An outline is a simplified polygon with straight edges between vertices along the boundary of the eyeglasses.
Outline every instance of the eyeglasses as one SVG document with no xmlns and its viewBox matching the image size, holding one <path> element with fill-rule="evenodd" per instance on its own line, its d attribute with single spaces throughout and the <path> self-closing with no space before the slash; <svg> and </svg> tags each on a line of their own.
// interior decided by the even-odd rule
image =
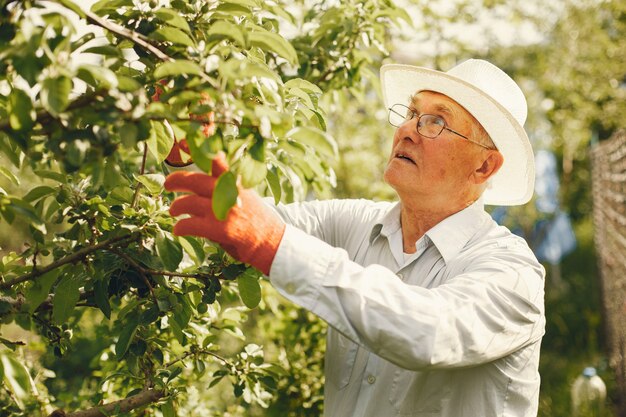
<svg viewBox="0 0 626 417">
<path fill-rule="evenodd" d="M 470 142 L 480 146 L 486 149 L 492 150 L 493 148 L 470 139 L 462 134 L 454 130 L 447 127 L 445 120 L 439 116 L 428 114 L 420 114 L 415 128 L 419 134 L 427 138 L 434 139 L 438 137 L 444 130 L 451 132 L 465 139 Z M 391 125 L 395 127 L 399 127 L 406 122 L 416 117 L 417 113 L 409 108 L 409 107 L 402 104 L 395 104 L 389 109 L 389 116 L 388 120 Z"/>
</svg>

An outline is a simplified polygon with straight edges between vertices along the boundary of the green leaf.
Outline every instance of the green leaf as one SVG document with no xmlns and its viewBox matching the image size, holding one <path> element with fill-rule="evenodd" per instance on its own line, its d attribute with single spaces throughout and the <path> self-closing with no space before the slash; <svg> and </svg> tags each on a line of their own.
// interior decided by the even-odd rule
<svg viewBox="0 0 626 417">
<path fill-rule="evenodd" d="M 161 413 L 163 414 L 163 417 L 176 417 L 176 412 L 174 408 L 173 401 L 172 399 L 171 399 L 164 403 L 160 406 Z"/>
<path fill-rule="evenodd" d="M 9 130 L 8 132 L 4 132 L 11 142 L 19 147 L 19 149 L 25 152 L 30 148 L 30 134 L 26 132 L 22 132 L 13 130 Z M 14 161 L 13 155 L 9 154 L 9 158 Z M 18 166 L 21 165 L 21 162 L 18 162 L 19 163 L 14 165 Z M 21 159 L 21 155 L 14 155 Z"/>
<path fill-rule="evenodd" d="M 36 278 L 31 286 L 26 290 L 25 297 L 28 304 L 28 312 L 32 315 L 35 311 L 48 296 L 52 286 L 55 283 L 61 272 L 61 269 L 54 269 Z"/>
<path fill-rule="evenodd" d="M 297 25 L 297 23 L 295 17 L 290 13 L 281 5 L 270 4 L 266 3 L 265 8 L 269 6 L 269 10 L 275 15 L 282 18 L 293 25 Z"/>
<path fill-rule="evenodd" d="M 59 189 L 48 186 L 37 186 L 29 191 L 23 198 L 24 201 L 31 202 L 38 200 L 48 195 L 56 193 Z"/>
<path fill-rule="evenodd" d="M 297 142 L 313 147 L 318 152 L 326 156 L 335 157 L 338 155 L 338 147 L 336 142 L 331 136 L 318 129 L 301 126 L 293 129 L 287 133 L 287 137 Z"/>
<path fill-rule="evenodd" d="M 281 201 L 282 191 L 280 183 L 280 179 L 276 173 L 272 170 L 267 170 L 266 180 L 274 199 L 275 204 L 277 204 Z"/>
<path fill-rule="evenodd" d="M 10 198 L 10 203 L 6 206 L 9 208 L 15 213 L 28 220 L 31 224 L 42 225 L 43 223 L 39 216 L 36 212 L 34 208 L 28 203 L 22 200 L 15 198 Z"/>
<path fill-rule="evenodd" d="M 31 99 L 27 93 L 20 89 L 15 88 L 10 92 L 8 103 L 9 122 L 12 129 L 18 131 L 30 130 L 34 124 L 36 116 Z"/>
<path fill-rule="evenodd" d="M 258 272 L 252 268 L 249 268 L 246 272 L 238 277 L 237 280 L 240 296 L 244 304 L 251 309 L 257 307 L 261 300 L 261 290 Z"/>
<path fill-rule="evenodd" d="M 144 185 L 150 194 L 155 195 L 159 194 L 163 191 L 163 187 L 165 180 L 165 176 L 162 174 L 145 174 L 143 175 L 135 175 L 135 177 L 140 183 Z"/>
<path fill-rule="evenodd" d="M 152 120 L 150 123 L 151 128 L 150 132 L 150 136 L 147 142 L 148 147 L 158 163 L 162 163 L 169 154 L 174 143 L 174 138 L 162 122 Z"/>
<path fill-rule="evenodd" d="M 203 264 L 205 257 L 205 253 L 203 248 L 203 244 L 197 238 L 189 236 L 179 236 L 179 241 L 185 252 L 187 252 L 192 259 L 199 265 Z"/>
<path fill-rule="evenodd" d="M 240 163 L 239 173 L 242 179 L 242 185 L 246 188 L 250 188 L 255 186 L 260 183 L 265 179 L 267 172 L 267 168 L 265 163 L 256 160 L 249 155 L 245 154 Z"/>
<path fill-rule="evenodd" d="M 255 77 L 262 78 L 267 78 L 275 81 L 280 84 L 281 80 L 279 75 L 264 64 L 252 61 L 240 60 L 236 58 L 233 58 L 222 64 L 218 69 L 222 77 L 229 79 L 242 79 Z"/>
<path fill-rule="evenodd" d="M 20 182 L 19 178 L 8 169 L 4 167 L 0 167 L 0 174 L 4 175 L 5 177 L 11 181 L 14 185 L 19 186 Z"/>
<path fill-rule="evenodd" d="M 55 289 L 55 294 L 53 300 L 53 308 L 52 315 L 53 319 L 56 324 L 62 324 L 66 322 L 74 311 L 76 304 L 80 297 L 80 293 L 79 288 L 84 285 L 84 281 L 85 277 L 83 272 L 78 271 L 77 267 L 64 274 L 59 283 Z"/>
<path fill-rule="evenodd" d="M 185 131 L 188 137 L 186 137 L 192 159 L 199 169 L 205 172 L 211 172 L 213 159 L 222 148 L 221 132 L 220 132 L 219 128 L 215 134 L 207 138 L 201 132 L 199 123 L 190 123 L 184 127 L 186 127 Z"/>
<path fill-rule="evenodd" d="M 179 325 L 180 329 L 185 329 L 188 325 L 191 318 L 193 314 L 193 308 L 188 295 L 176 294 L 178 301 L 178 305 L 183 308 L 178 309 L 174 308 L 174 313 L 172 317 L 173 321 Z"/>
<path fill-rule="evenodd" d="M 215 11 L 224 13 L 236 16 L 251 16 L 252 14 L 251 9 L 235 2 L 226 2 L 226 1 L 221 4 L 219 4 Z M 255 7 L 255 5 L 250 5 L 250 7 Z M 247 2 L 241 1 L 242 4 Z"/>
<path fill-rule="evenodd" d="M 134 92 L 139 90 L 143 86 L 133 78 L 126 76 L 117 74 L 118 82 L 118 89 L 123 92 Z"/>
<path fill-rule="evenodd" d="M 250 147 L 248 151 L 249 151 L 250 156 L 257 161 L 261 162 L 265 162 L 266 158 L 265 147 L 265 141 L 259 138 L 258 137 L 253 146 Z"/>
<path fill-rule="evenodd" d="M 307 107 L 311 109 L 315 109 L 316 106 L 314 104 L 311 98 L 307 92 L 297 87 L 292 87 L 292 88 L 288 90 L 290 95 L 298 97 L 302 103 L 306 105 Z"/>
<path fill-rule="evenodd" d="M 72 87 L 72 83 L 71 79 L 65 76 L 59 76 L 52 78 L 48 78 L 43 81 L 40 96 L 42 104 L 46 110 L 55 116 L 57 116 L 66 109 L 69 103 L 69 97 Z"/>
<path fill-rule="evenodd" d="M 137 318 L 132 318 L 125 325 L 121 331 L 117 342 L 115 347 L 116 357 L 118 361 L 122 359 L 128 350 L 131 343 L 135 336 L 138 327 L 138 323 Z"/>
<path fill-rule="evenodd" d="M 294 88 L 298 88 L 307 92 L 317 94 L 322 94 L 322 90 L 314 84 L 306 80 L 298 78 L 294 78 L 286 82 L 284 86 L 289 89 Z"/>
<path fill-rule="evenodd" d="M 118 86 L 118 79 L 114 72 L 107 68 L 100 66 L 88 64 L 81 64 L 77 70 L 77 77 L 84 81 L 88 84 L 96 88 L 103 88 L 107 90 L 115 88 Z"/>
<path fill-rule="evenodd" d="M 170 327 L 174 336 L 179 343 L 184 346 L 186 342 L 186 336 L 181 327 L 178 323 L 173 317 L 169 322 Z"/>
<path fill-rule="evenodd" d="M 273 52 L 286 59 L 290 63 L 294 65 L 298 65 L 298 59 L 297 54 L 293 46 L 286 40 L 278 34 L 266 31 L 261 31 L 257 30 L 249 33 L 249 41 L 252 46 L 256 46 L 264 50 Z"/>
<path fill-rule="evenodd" d="M 61 173 L 49 170 L 35 170 L 34 172 L 38 177 L 50 179 L 56 181 L 60 183 L 65 183 L 66 179 L 65 175 Z"/>
<path fill-rule="evenodd" d="M 167 379 L 168 382 L 174 379 L 181 374 L 183 370 L 182 366 L 178 365 L 175 365 L 170 368 L 171 370 L 170 374 Z"/>
<path fill-rule="evenodd" d="M 33 382 L 25 366 L 12 355 L 8 352 L 0 352 L 0 362 L 3 372 L 3 380 L 5 387 L 8 387 L 20 408 L 24 408 L 24 402 L 31 395 Z"/>
<path fill-rule="evenodd" d="M 133 6 L 133 0 L 100 0 L 92 5 L 91 11 L 98 14 L 98 15 L 103 16 L 108 13 L 116 12 L 118 8 L 126 6 L 131 7 Z"/>
<path fill-rule="evenodd" d="M 175 60 L 177 61 L 167 62 L 160 65 L 154 70 L 154 77 L 157 79 L 166 78 L 174 76 L 186 74 L 189 75 L 201 75 L 203 72 L 202 68 L 199 65 L 192 61 L 184 60 Z"/>
<path fill-rule="evenodd" d="M 173 27 L 163 27 L 158 29 L 149 36 L 152 38 L 162 41 L 168 41 L 173 43 L 191 47 L 195 46 L 195 42 L 188 34 L 181 30 L 177 28 Z"/>
<path fill-rule="evenodd" d="M 18 146 L 12 142 L 11 137 L 0 132 L 0 150 L 7 156 L 9 160 L 14 166 L 18 168 L 21 166 L 23 153 Z"/>
<path fill-rule="evenodd" d="M 182 247 L 180 243 L 166 236 L 161 236 L 156 238 L 156 244 L 157 254 L 166 268 L 170 271 L 175 271 L 178 267 L 183 257 Z"/>
<path fill-rule="evenodd" d="M 100 45 L 98 46 L 94 46 L 86 49 L 81 52 L 84 53 L 91 53 L 99 55 L 117 57 L 123 57 L 123 53 L 121 49 L 117 47 L 110 45 Z"/>
<path fill-rule="evenodd" d="M 244 34 L 238 25 L 236 25 L 227 21 L 217 21 L 212 24 L 207 32 L 207 35 L 210 39 L 211 37 L 218 38 L 228 38 L 232 40 L 242 48 L 246 48 L 246 42 Z"/>
<path fill-rule="evenodd" d="M 372 21 L 380 17 L 387 17 L 394 21 L 399 28 L 400 26 L 399 20 L 401 19 L 405 21 L 410 27 L 414 27 L 413 20 L 404 8 L 396 7 L 392 8 L 385 8 L 378 11 L 374 13 L 371 17 Z"/>
<path fill-rule="evenodd" d="M 114 204 L 125 203 L 130 203 L 133 198 L 133 191 L 127 186 L 120 186 L 114 188 L 109 195 L 110 202 Z"/>
<path fill-rule="evenodd" d="M 206 370 L 206 365 L 204 361 L 200 359 L 195 359 L 194 362 L 194 370 L 198 375 L 202 376 Z"/>
<path fill-rule="evenodd" d="M 192 32 L 191 31 L 189 25 L 185 19 L 178 13 L 180 12 L 171 9 L 163 7 L 155 11 L 155 15 L 161 20 L 166 23 L 170 26 L 180 29 L 188 33 Z"/>
<path fill-rule="evenodd" d="M 70 0 L 58 0 L 59 4 L 60 3 L 67 8 L 71 10 L 79 16 L 79 17 L 84 19 L 86 16 L 83 10 L 76 4 Z"/>
<path fill-rule="evenodd" d="M 107 318 L 110 319 L 111 315 L 111 307 L 109 301 L 108 284 L 108 280 L 101 278 L 94 283 L 94 297 L 96 304 Z"/>
<path fill-rule="evenodd" d="M 237 202 L 238 194 L 238 190 L 235 177 L 233 173 L 228 171 L 221 174 L 216 183 L 213 195 L 212 204 L 212 208 L 215 215 L 218 220 L 225 220 L 228 212 Z"/>
</svg>

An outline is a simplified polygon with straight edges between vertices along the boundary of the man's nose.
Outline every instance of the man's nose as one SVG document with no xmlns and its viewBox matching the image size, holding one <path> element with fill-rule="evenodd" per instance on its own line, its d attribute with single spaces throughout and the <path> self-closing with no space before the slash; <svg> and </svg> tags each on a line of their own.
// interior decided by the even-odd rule
<svg viewBox="0 0 626 417">
<path fill-rule="evenodd" d="M 397 135 L 403 140 L 408 140 L 414 143 L 418 140 L 419 135 L 417 129 L 416 122 L 417 124 L 417 117 L 407 121 L 400 125 L 397 129 Z"/>
</svg>

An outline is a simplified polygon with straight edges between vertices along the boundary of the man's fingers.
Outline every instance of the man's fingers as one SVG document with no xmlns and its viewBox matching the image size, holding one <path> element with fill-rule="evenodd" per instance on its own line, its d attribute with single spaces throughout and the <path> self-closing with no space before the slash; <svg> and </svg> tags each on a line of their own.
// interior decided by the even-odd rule
<svg viewBox="0 0 626 417">
<path fill-rule="evenodd" d="M 228 164 L 226 160 L 226 156 L 223 152 L 219 152 L 213 160 L 212 165 L 212 174 L 215 178 L 219 177 L 222 173 L 226 172 L 229 168 Z"/>
<path fill-rule="evenodd" d="M 212 174 L 210 175 L 204 173 L 198 172 L 177 171 L 172 173 L 167 176 L 164 185 L 166 190 L 174 192 L 185 192 L 194 193 L 204 197 L 211 197 L 218 177 L 222 174 L 227 171 L 229 167 L 224 153 L 220 151 L 213 160 L 212 165 Z"/>
<path fill-rule="evenodd" d="M 184 214 L 188 214 L 192 216 L 205 217 L 210 217 L 214 218 L 212 211 L 212 203 L 210 199 L 193 194 L 182 196 L 174 200 L 170 207 L 170 214 L 175 217 Z M 203 218 L 201 221 L 205 221 Z"/>
<path fill-rule="evenodd" d="M 211 198 L 217 177 L 210 176 L 204 173 L 179 171 L 167 175 L 164 185 L 166 190 L 174 192 L 188 192 L 197 194 L 204 197 Z"/>
<path fill-rule="evenodd" d="M 173 229 L 173 233 L 178 236 L 193 236 L 206 238 L 212 240 L 213 233 L 211 233 L 212 229 L 208 224 L 202 221 L 198 221 L 199 219 L 193 217 L 180 220 L 176 223 Z M 215 230 L 212 231 L 215 233 Z"/>
</svg>

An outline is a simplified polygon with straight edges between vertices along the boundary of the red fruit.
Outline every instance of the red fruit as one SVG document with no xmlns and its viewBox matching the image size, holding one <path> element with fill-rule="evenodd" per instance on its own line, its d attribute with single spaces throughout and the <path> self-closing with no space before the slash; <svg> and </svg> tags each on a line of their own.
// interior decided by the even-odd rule
<svg viewBox="0 0 626 417">
<path fill-rule="evenodd" d="M 193 162 L 190 156 L 190 151 L 187 142 L 185 138 L 178 140 L 175 139 L 174 144 L 170 152 L 166 158 L 165 162 L 171 166 L 178 167 L 183 167 L 192 164 Z M 186 153 L 184 156 L 182 152 Z"/>
</svg>

